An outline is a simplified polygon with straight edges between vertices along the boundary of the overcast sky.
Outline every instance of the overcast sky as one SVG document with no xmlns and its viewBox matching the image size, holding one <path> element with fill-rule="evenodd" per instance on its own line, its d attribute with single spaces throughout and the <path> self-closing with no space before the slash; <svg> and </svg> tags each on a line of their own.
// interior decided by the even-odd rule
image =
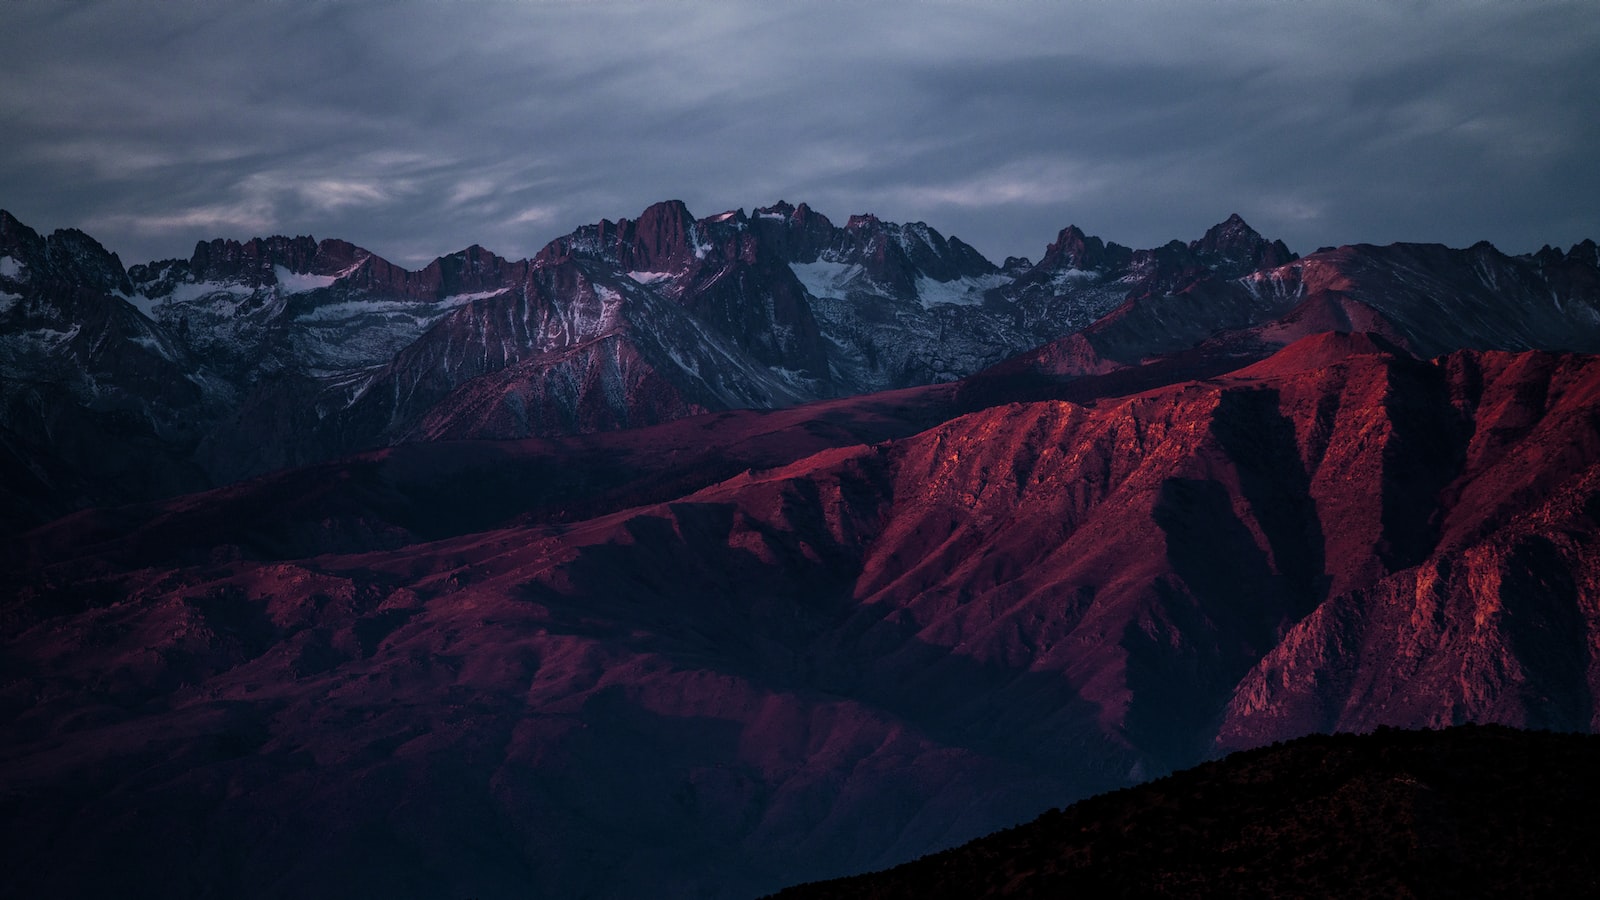
<svg viewBox="0 0 1600 900">
<path fill-rule="evenodd" d="M 1512 253 L 1600 236 L 1600 8 L 1593 2 L 1360 2 L 1228 0 L 1084 2 L 407 2 L 21 2 L 0 2 L 0 205 L 40 231 L 79 226 L 132 262 L 189 254 L 196 239 L 286 233 L 345 238 L 410 267 L 476 242 L 516 259 L 586 222 L 633 216 L 655 200 L 682 198 L 697 215 L 802 200 L 837 221 L 866 210 L 895 221 L 921 220 L 966 240 L 996 261 L 1011 253 L 1035 258 L 1067 223 L 1133 247 L 1194 238 L 1233 211 L 1300 252 L 1347 242 L 1437 241 L 1461 247 L 1486 238 Z"/>
</svg>

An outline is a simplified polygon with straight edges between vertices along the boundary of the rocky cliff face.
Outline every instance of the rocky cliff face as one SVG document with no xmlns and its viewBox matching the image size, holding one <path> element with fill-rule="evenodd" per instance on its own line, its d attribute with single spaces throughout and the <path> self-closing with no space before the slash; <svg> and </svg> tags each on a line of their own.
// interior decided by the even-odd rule
<svg viewBox="0 0 1600 900">
<path fill-rule="evenodd" d="M 199 830 L 264 873 L 282 857 L 304 860 L 267 889 L 350 883 L 374 867 L 402 866 L 414 891 L 491 891 L 534 873 L 551 893 L 736 895 L 897 862 L 1025 818 L 1045 806 L 1146 779 L 1229 748 L 1330 728 L 1482 721 L 1579 728 L 1594 720 L 1594 598 L 1600 371 L 1593 356 L 1468 351 L 1424 361 L 1379 336 L 1316 335 L 1226 376 L 1081 404 L 1044 399 L 956 416 L 947 399 L 924 398 L 938 424 L 889 426 L 888 443 L 861 442 L 882 411 L 854 405 L 834 432 L 820 411 L 780 431 L 820 441 L 809 455 L 767 456 L 751 419 L 726 432 L 710 416 L 634 433 L 637 443 L 540 448 L 552 471 L 586 472 L 571 491 L 471 523 L 458 488 L 432 490 L 379 458 L 306 471 L 295 486 L 66 520 L 30 539 L 3 621 L 14 676 L 4 694 L 19 797 L 52 798 L 50 826 L 126 852 L 105 863 L 154 877 Z M 616 495 L 604 459 L 622 451 L 682 486 L 674 496 Z M 437 823 L 492 822 L 492 843 L 461 843 Z M 457 461 L 458 479 L 497 477 L 486 456 Z M 697 429 L 717 448 L 676 470 Z M 61 802 L 72 784 L 128 803 Z M 172 767 L 156 788 L 144 775 L 152 752 Z M 435 542 L 420 542 L 420 523 L 456 520 Z M 249 886 L 222 869 L 204 869 L 207 882 Z M 269 540 L 256 522 L 302 522 Z M 628 862 L 599 868 L 572 863 L 598 855 Z M 97 872 L 57 867 L 89 886 Z"/>
<path fill-rule="evenodd" d="M 208 479 L 188 458 L 205 426 L 232 399 L 228 386 L 167 332 L 126 301 L 131 286 L 119 259 L 79 231 L 61 231 L 43 237 L 0 210 L 0 442 L 5 448 L 7 478 L 0 492 L 6 499 L 8 524 L 24 528 L 90 503 L 116 502 L 201 488 Z"/>
<path fill-rule="evenodd" d="M 56 454 L 67 472 L 88 465 L 79 453 L 62 452 L 32 409 L 59 395 L 83 413 L 113 407 L 150 424 L 157 452 L 128 448 L 148 466 L 183 469 L 102 494 L 108 500 L 246 476 L 421 436 L 517 437 L 654 422 L 703 410 L 761 407 L 958 379 L 1026 348 L 1086 325 L 1129 293 L 1134 252 L 1114 251 L 1093 272 L 1061 267 L 1088 263 L 1067 231 L 1040 266 L 1001 271 L 970 247 L 921 223 L 901 225 L 859 214 L 840 227 L 805 206 L 778 205 L 697 219 L 680 203 L 667 201 L 633 219 L 582 227 L 525 261 L 511 262 L 475 245 L 410 272 L 348 242 L 300 236 L 200 242 L 189 257 L 123 268 L 120 260 L 77 231 L 42 238 L 8 215 L 3 217 L 6 339 L 13 426 L 34 456 Z M 1181 271 L 1203 281 L 1267 246 L 1247 225 L 1231 220 L 1197 243 Z M 617 299 L 615 312 L 578 322 L 595 303 L 593 285 Z M 1586 297 L 1580 263 L 1568 280 Z M 1106 245 L 1075 232 L 1086 248 Z M 95 502 L 98 489 L 71 503 Z"/>
<path fill-rule="evenodd" d="M 801 205 L 698 218 L 669 202 L 630 220 L 584 227 L 519 263 L 473 247 L 410 273 L 346 243 L 292 237 L 202 244 L 191 258 L 132 269 L 77 231 L 41 236 L 0 213 L 0 484 L 10 536 L 0 552 L 0 860 L 40 894 L 329 893 L 734 896 L 890 864 L 1224 752 L 1320 730 L 1481 721 L 1589 731 L 1596 721 L 1600 418 L 1600 256 L 1591 244 L 1511 258 L 1489 247 L 1350 246 L 1295 259 L 1233 217 L 1193 242 L 1133 251 L 1067 228 L 1036 264 L 1013 258 L 1001 269 L 927 227 L 854 216 L 842 227 Z"/>
</svg>

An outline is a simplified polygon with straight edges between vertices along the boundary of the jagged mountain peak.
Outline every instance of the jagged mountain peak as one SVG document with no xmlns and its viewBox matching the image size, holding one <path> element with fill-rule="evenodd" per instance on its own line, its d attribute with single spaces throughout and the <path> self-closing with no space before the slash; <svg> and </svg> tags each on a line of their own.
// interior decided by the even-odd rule
<svg viewBox="0 0 1600 900">
<path fill-rule="evenodd" d="M 1040 262 L 1038 268 L 1050 271 L 1073 269 L 1088 271 L 1100 270 L 1112 266 L 1127 264 L 1128 249 L 1114 243 L 1108 244 L 1099 237 L 1087 235 L 1077 224 L 1071 224 L 1060 231 L 1055 241 L 1050 244 Z"/>
<path fill-rule="evenodd" d="M 7 210 L 0 208 L 0 252 L 7 252 L 15 249 L 39 244 L 42 240 L 36 231 L 23 223 Z"/>
<path fill-rule="evenodd" d="M 757 207 L 753 210 L 752 217 L 757 218 L 780 219 L 793 219 L 802 220 L 820 215 L 805 202 L 796 205 L 781 199 L 769 206 Z"/>
<path fill-rule="evenodd" d="M 756 207 L 754 211 L 757 216 L 764 216 L 778 218 L 788 218 L 796 212 L 797 207 L 781 199 L 769 206 Z M 802 202 L 801 207 L 806 207 Z"/>
<path fill-rule="evenodd" d="M 1528 258 L 1541 265 L 1549 265 L 1561 262 L 1566 258 L 1566 254 L 1547 243 Z"/>
<path fill-rule="evenodd" d="M 131 291 L 126 270 L 119 256 L 106 248 L 90 235 L 76 228 L 58 229 L 44 237 L 6 210 L 0 210 L 0 257 L 8 261 L 0 264 L 0 277 L 14 283 L 30 282 L 114 293 Z"/>
<path fill-rule="evenodd" d="M 429 265 L 452 263 L 458 265 L 470 266 L 480 268 L 507 264 L 508 260 L 491 250 L 479 244 L 475 243 L 460 250 L 435 258 Z"/>
<path fill-rule="evenodd" d="M 832 224 L 828 218 L 811 207 L 806 203 L 792 204 L 784 200 L 780 200 L 770 206 L 754 208 L 753 218 L 782 219 L 791 220 L 801 224 L 820 222 L 831 228 Z"/>
<path fill-rule="evenodd" d="M 1299 258 L 1280 240 L 1270 241 L 1254 229 L 1237 213 L 1232 213 L 1228 218 L 1209 229 L 1203 237 L 1187 245 L 1189 249 L 1208 264 L 1223 270 L 1218 273 L 1227 277 L 1238 277 L 1258 269 L 1280 266 Z"/>
<path fill-rule="evenodd" d="M 696 221 L 684 201 L 673 199 L 655 203 L 646 208 L 634 221 L 641 230 L 649 231 L 661 228 L 685 228 Z M 628 220 L 622 220 L 619 225 Z"/>
<path fill-rule="evenodd" d="M 683 201 L 674 199 L 653 203 L 633 219 L 622 218 L 614 222 L 608 219 L 578 228 L 541 249 L 534 259 L 541 263 L 553 263 L 572 257 L 596 258 L 620 266 L 626 271 L 659 272 L 681 271 L 700 245 L 693 242 L 697 222 Z"/>
<path fill-rule="evenodd" d="M 46 260 L 46 241 L 38 233 L 5 210 L 0 210 L 0 261 L 0 278 L 9 283 L 18 284 L 31 280 L 35 267 L 43 267 L 48 271 Z"/>
<path fill-rule="evenodd" d="M 257 288 L 278 284 L 278 268 L 296 275 L 331 276 L 343 274 L 376 254 L 342 239 L 325 239 L 320 242 L 312 235 L 288 236 L 280 234 L 241 241 L 221 238 L 198 242 L 187 264 L 189 278 L 194 281 L 242 285 Z"/>
<path fill-rule="evenodd" d="M 1233 246 L 1252 246 L 1263 239 L 1262 235 L 1247 223 L 1239 213 L 1232 213 L 1223 221 L 1209 228 L 1202 238 L 1189 244 L 1196 250 L 1213 252 L 1224 247 Z"/>
</svg>

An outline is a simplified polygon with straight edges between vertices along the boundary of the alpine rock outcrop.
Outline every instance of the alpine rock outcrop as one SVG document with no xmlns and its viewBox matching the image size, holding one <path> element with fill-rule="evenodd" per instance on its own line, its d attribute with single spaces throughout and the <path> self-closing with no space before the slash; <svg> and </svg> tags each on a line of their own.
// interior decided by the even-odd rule
<svg viewBox="0 0 1600 900">
<path fill-rule="evenodd" d="M 201 243 L 190 258 L 130 268 L 79 231 L 41 236 L 0 213 L 0 466 L 8 537 L 0 553 L 0 859 L 19 890 L 41 894 L 737 897 L 903 862 L 1074 802 L 1242 749 L 1322 731 L 1477 722 L 1593 732 L 1600 707 L 1600 256 L 1592 243 L 1512 257 L 1489 246 L 1354 245 L 1298 257 L 1231 217 L 1195 241 L 1136 251 L 1065 228 L 1040 260 L 997 265 L 928 227 L 855 216 L 839 227 L 802 204 L 698 218 L 666 202 L 635 218 L 583 227 L 516 263 L 475 247 L 408 272 L 346 243 L 290 237 Z"/>
<path fill-rule="evenodd" d="M 1235 217 L 1189 245 L 1134 252 L 1067 229 L 1038 266 L 1014 259 L 1004 272 L 967 245 L 920 223 L 899 225 L 861 214 L 840 227 L 806 206 L 778 205 L 697 219 L 679 202 L 653 205 L 636 219 L 585 226 L 517 263 L 475 246 L 410 272 L 346 241 L 282 237 L 200 242 L 189 257 L 123 267 L 121 261 L 79 231 L 40 237 L 8 214 L 0 218 L 4 255 L 5 440 L 16 472 L 17 528 L 80 506 L 158 496 L 410 440 L 546 436 L 631 427 L 719 409 L 762 408 L 954 380 L 1086 325 L 1131 296 L 1237 276 L 1244 266 L 1289 258 Z M 120 451 L 85 455 L 82 447 Z"/>
</svg>

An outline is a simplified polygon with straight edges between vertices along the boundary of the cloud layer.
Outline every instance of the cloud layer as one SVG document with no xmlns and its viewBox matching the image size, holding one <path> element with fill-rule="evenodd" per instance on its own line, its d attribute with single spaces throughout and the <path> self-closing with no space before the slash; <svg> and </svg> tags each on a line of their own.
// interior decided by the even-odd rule
<svg viewBox="0 0 1600 900">
<path fill-rule="evenodd" d="M 150 2 L 0 4 L 0 131 L 0 204 L 37 228 L 84 227 L 130 262 L 188 253 L 195 240 L 285 232 L 344 237 L 408 265 L 478 242 L 514 258 L 587 221 L 633 215 L 655 200 L 682 198 L 698 215 L 783 200 L 805 201 L 836 219 L 867 210 L 893 220 L 924 220 L 993 256 L 1034 255 L 1067 223 L 1133 246 L 1194 237 L 1232 211 L 1303 252 L 1325 244 L 1419 240 L 1464 245 L 1486 238 L 1515 253 L 1600 235 L 1600 115 L 1600 20 L 1589 3 L 1152 2 L 606 3 L 504 2 Z"/>
</svg>

